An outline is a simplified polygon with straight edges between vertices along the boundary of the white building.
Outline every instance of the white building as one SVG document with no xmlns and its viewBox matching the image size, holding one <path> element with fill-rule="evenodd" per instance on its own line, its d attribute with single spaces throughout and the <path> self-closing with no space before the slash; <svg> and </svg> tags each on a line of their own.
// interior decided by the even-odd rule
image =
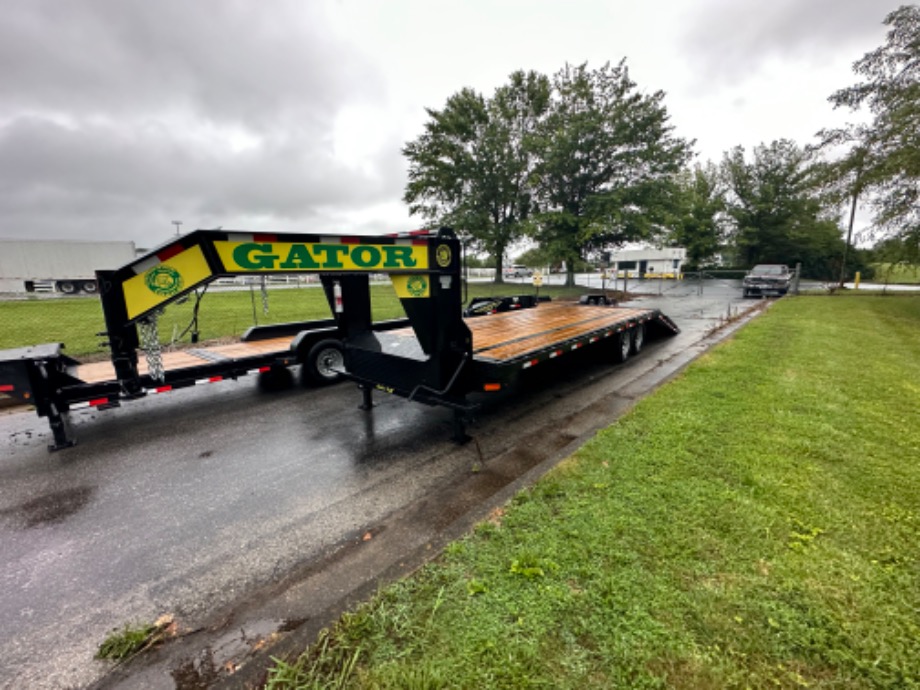
<svg viewBox="0 0 920 690">
<path fill-rule="evenodd" d="M 682 266 L 686 260 L 686 248 L 672 248 L 624 249 L 611 252 L 610 267 L 611 274 L 622 277 L 639 278 L 682 278 Z"/>
</svg>

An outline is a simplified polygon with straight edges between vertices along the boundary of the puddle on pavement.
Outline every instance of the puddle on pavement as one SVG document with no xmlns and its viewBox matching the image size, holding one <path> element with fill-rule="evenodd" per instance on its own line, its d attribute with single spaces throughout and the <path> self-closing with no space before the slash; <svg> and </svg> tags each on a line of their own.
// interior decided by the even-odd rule
<svg viewBox="0 0 920 690">
<path fill-rule="evenodd" d="M 251 654 L 276 641 L 280 635 L 294 630 L 304 623 L 306 619 L 285 619 L 280 621 L 274 620 L 248 621 L 244 626 L 230 630 L 219 637 L 205 649 L 197 653 L 194 657 L 183 660 L 181 664 L 170 671 L 177 690 L 197 690 L 211 687 L 220 679 L 232 675 Z"/>
<path fill-rule="evenodd" d="M 13 516 L 26 528 L 31 528 L 47 524 L 55 524 L 60 523 L 78 512 L 88 504 L 94 492 L 94 487 L 76 487 L 49 493 L 22 504 L 2 511 L 2 514 Z"/>
</svg>

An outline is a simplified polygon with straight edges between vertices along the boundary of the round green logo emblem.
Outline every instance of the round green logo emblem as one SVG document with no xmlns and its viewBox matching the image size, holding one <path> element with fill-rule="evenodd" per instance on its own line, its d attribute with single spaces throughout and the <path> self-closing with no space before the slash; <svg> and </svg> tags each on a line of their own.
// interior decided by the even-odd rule
<svg viewBox="0 0 920 690">
<path fill-rule="evenodd" d="M 439 266 L 446 268 L 450 264 L 452 255 L 450 247 L 447 245 L 439 245 L 436 250 L 436 260 Z"/>
<path fill-rule="evenodd" d="M 410 295 L 414 297 L 421 297 L 425 295 L 427 291 L 428 285 L 424 277 L 422 276 L 412 276 L 407 280 L 406 288 Z"/>
<path fill-rule="evenodd" d="M 145 275 L 145 282 L 148 288 L 154 293 L 161 296 L 170 296 L 179 292 L 183 286 L 183 281 L 181 276 L 178 271 L 168 266 L 161 265 L 148 270 Z"/>
</svg>

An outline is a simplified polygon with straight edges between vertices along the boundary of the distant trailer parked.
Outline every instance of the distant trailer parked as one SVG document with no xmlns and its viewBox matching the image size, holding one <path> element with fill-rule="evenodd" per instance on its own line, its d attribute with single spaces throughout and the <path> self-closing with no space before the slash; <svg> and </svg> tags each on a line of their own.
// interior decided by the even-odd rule
<svg viewBox="0 0 920 690">
<path fill-rule="evenodd" d="M 66 294 L 98 293 L 98 286 L 95 276 L 96 269 L 113 269 L 130 262 L 136 257 L 135 244 L 130 241 L 17 240 L 0 238 L 0 292 L 17 293 L 42 292 L 54 292 Z"/>
</svg>

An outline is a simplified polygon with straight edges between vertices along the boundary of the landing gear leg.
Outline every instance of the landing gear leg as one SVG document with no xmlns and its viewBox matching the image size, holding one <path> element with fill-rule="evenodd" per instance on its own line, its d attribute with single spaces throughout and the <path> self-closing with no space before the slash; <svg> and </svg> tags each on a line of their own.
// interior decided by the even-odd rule
<svg viewBox="0 0 920 690">
<path fill-rule="evenodd" d="M 55 451 L 74 446 L 76 442 L 70 436 L 69 421 L 66 412 L 60 414 L 52 404 L 52 408 L 48 415 L 48 419 L 54 440 L 54 443 L 48 446 L 49 451 Z"/>
<path fill-rule="evenodd" d="M 359 388 L 362 392 L 362 403 L 359 407 L 360 410 L 371 411 L 374 406 L 372 398 L 372 388 L 367 385 L 359 384 Z"/>
<path fill-rule="evenodd" d="M 459 445 L 463 445 L 472 439 L 466 432 L 465 427 L 466 421 L 465 414 L 462 410 L 454 409 L 453 430 L 452 440 Z"/>
</svg>

